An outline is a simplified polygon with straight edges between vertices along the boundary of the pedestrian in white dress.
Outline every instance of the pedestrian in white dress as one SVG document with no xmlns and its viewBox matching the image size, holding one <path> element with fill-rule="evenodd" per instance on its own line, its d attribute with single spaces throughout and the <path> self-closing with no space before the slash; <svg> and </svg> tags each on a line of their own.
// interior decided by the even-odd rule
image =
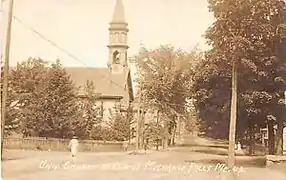
<svg viewBox="0 0 286 180">
<path fill-rule="evenodd" d="M 72 157 L 75 157 L 78 150 L 78 144 L 79 146 L 78 138 L 75 136 L 73 136 L 69 144 L 69 149 L 70 147 Z"/>
<path fill-rule="evenodd" d="M 241 143 L 239 141 L 237 145 L 237 150 L 240 151 L 241 151 Z"/>
</svg>

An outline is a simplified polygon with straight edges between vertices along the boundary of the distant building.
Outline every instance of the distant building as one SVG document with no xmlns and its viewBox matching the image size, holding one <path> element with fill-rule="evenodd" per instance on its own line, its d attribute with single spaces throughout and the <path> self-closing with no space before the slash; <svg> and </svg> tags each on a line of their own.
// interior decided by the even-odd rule
<svg viewBox="0 0 286 180">
<path fill-rule="evenodd" d="M 268 128 L 261 128 L 260 131 L 262 138 L 262 144 L 266 146 L 267 148 L 268 144 L 268 140 L 269 142 L 268 138 L 269 138 L 268 132 Z M 283 154 L 285 154 L 286 156 L 286 127 L 284 127 L 283 132 Z M 276 135 L 277 129 L 277 125 L 275 125 L 274 128 L 274 135 Z"/>
<path fill-rule="evenodd" d="M 129 28 L 128 30 L 128 25 L 125 20 L 124 9 L 122 2 L 122 0 L 116 0 L 116 3 L 112 20 L 109 27 L 109 42 L 108 46 L 109 52 L 109 56 L 106 68 L 98 68 L 76 67 L 67 67 L 65 68 L 67 72 L 75 83 L 75 85 L 79 87 L 79 95 L 84 95 L 84 88 L 87 82 L 88 81 L 92 81 L 95 86 L 95 91 L 99 96 L 98 102 L 102 107 L 102 113 L 105 120 L 109 120 L 110 111 L 115 109 L 119 110 L 122 107 L 128 107 L 128 103 L 134 101 L 131 74 L 127 61 L 127 49 L 128 51 L 127 39 Z"/>
<path fill-rule="evenodd" d="M 260 131 L 262 138 L 261 137 L 262 143 L 263 145 L 268 146 L 269 135 L 267 134 L 269 134 L 268 131 L 268 127 L 264 128 L 260 128 Z M 277 125 L 275 125 L 273 129 L 274 129 L 274 135 L 276 135 L 277 129 Z"/>
</svg>

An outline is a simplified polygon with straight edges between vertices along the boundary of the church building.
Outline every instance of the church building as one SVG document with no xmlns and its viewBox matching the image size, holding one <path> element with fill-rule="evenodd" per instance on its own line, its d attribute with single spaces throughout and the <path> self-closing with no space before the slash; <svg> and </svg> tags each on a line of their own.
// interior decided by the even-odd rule
<svg viewBox="0 0 286 180">
<path fill-rule="evenodd" d="M 130 70 L 128 66 L 127 57 L 128 46 L 127 42 L 128 32 L 128 24 L 125 20 L 124 8 L 123 5 L 122 0 L 116 0 L 116 4 L 114 10 L 112 21 L 109 24 L 109 43 L 107 47 L 109 50 L 109 54 L 106 68 L 73 67 L 66 67 L 67 74 L 70 74 L 71 78 L 79 89 L 79 95 L 84 95 L 87 82 L 92 82 L 96 91 L 94 92 L 98 94 L 98 102 L 101 106 L 103 118 L 104 120 L 108 120 L 110 115 L 110 110 L 119 110 L 124 107 L 126 108 L 130 102 L 134 101 L 134 96 L 133 92 L 131 74 Z"/>
</svg>

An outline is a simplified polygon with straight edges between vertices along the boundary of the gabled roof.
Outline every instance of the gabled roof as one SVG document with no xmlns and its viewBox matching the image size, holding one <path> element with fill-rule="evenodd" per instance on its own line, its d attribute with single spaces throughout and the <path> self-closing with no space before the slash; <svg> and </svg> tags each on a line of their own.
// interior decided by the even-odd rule
<svg viewBox="0 0 286 180">
<path fill-rule="evenodd" d="M 104 68 L 84 67 L 65 67 L 66 72 L 70 75 L 71 78 L 74 82 L 76 87 L 79 88 L 78 91 L 79 95 L 85 95 L 85 88 L 87 81 L 92 81 L 94 85 L 95 89 L 95 93 L 100 95 L 101 98 L 122 98 L 124 97 L 126 93 L 124 92 L 129 91 L 129 95 L 131 100 L 133 101 L 134 99 L 132 83 L 132 80 L 130 74 L 130 69 L 128 68 L 125 69 L 125 73 L 119 74 L 111 74 L 109 68 Z M 9 70 L 15 70 L 18 68 L 16 67 L 10 67 Z"/>
<path fill-rule="evenodd" d="M 129 80 L 128 76 L 130 72 L 131 71 L 127 68 L 125 72 L 126 73 L 116 74 L 111 74 L 109 68 L 98 68 L 78 67 L 65 67 L 66 71 L 71 77 L 71 78 L 75 83 L 76 86 L 79 87 L 79 94 L 84 94 L 85 91 L 84 88 L 87 82 L 88 81 L 92 81 L 95 87 L 95 92 L 101 94 L 101 96 L 109 96 L 113 97 L 118 96 L 124 96 L 126 91 L 128 90 L 127 84 Z"/>
</svg>

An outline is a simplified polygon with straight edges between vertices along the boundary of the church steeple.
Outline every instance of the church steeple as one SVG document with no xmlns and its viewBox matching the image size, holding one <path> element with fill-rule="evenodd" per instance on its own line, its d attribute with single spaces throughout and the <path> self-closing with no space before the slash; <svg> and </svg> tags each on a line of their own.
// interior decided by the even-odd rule
<svg viewBox="0 0 286 180">
<path fill-rule="evenodd" d="M 115 23 L 125 23 L 125 18 L 124 7 L 122 1 L 123 0 L 117 0 L 116 3 L 114 10 L 112 22 Z"/>
<path fill-rule="evenodd" d="M 125 18 L 124 7 L 122 1 L 123 0 L 116 0 L 116 4 L 114 10 L 112 18 L 112 21 L 110 22 L 109 33 L 109 43 L 108 47 L 109 49 L 109 55 L 108 66 L 112 72 L 122 72 L 127 65 L 127 51 L 129 47 L 128 48 L 127 41 L 127 35 L 129 30 L 128 27 L 128 22 L 127 24 Z"/>
</svg>

